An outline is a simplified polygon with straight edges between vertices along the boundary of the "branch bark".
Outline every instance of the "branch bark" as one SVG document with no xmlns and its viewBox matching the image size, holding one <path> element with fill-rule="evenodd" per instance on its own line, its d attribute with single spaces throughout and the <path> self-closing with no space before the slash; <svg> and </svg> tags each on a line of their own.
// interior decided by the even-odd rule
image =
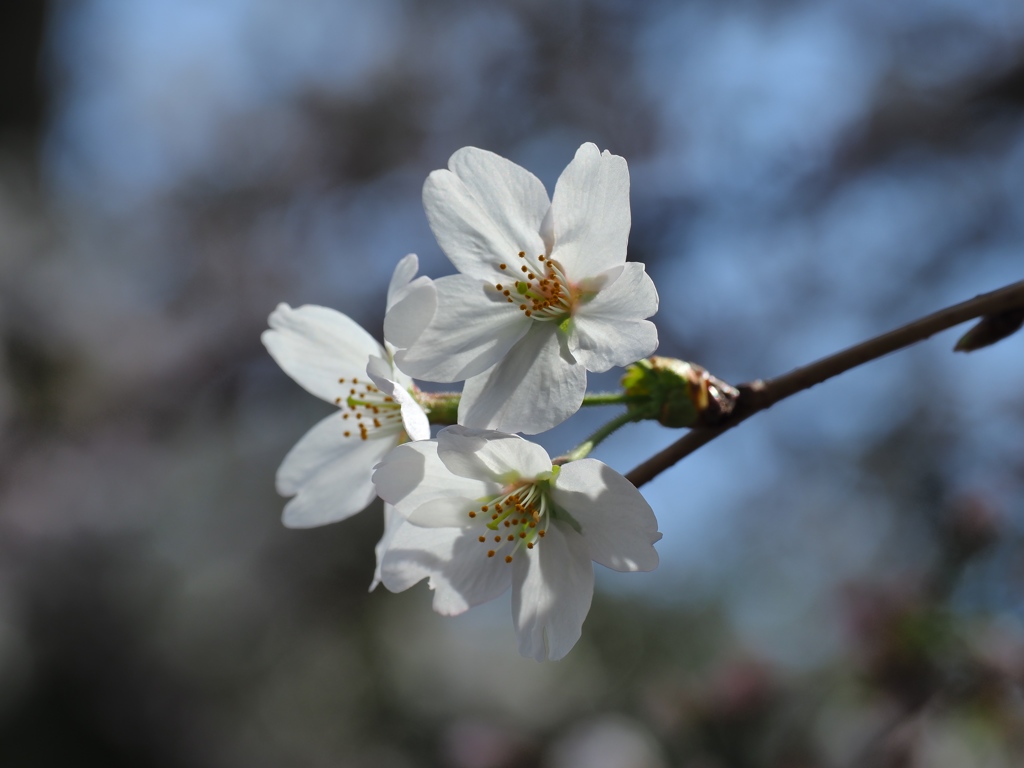
<svg viewBox="0 0 1024 768">
<path fill-rule="evenodd" d="M 738 386 L 741 394 L 732 413 L 721 423 L 714 427 L 692 430 L 674 443 L 636 467 L 625 476 L 638 488 L 682 459 L 757 413 L 797 393 L 812 387 L 844 372 L 928 338 L 935 334 L 975 318 L 1003 313 L 1024 307 L 1024 280 L 933 313 L 894 330 L 873 338 L 773 379 L 756 381 Z"/>
</svg>

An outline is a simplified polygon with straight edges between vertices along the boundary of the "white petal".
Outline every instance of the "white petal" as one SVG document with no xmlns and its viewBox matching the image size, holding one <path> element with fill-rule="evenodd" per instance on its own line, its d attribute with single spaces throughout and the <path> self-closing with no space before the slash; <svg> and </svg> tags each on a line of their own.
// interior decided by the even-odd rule
<svg viewBox="0 0 1024 768">
<path fill-rule="evenodd" d="M 332 309 L 308 304 L 295 310 L 282 302 L 268 318 L 271 329 L 262 333 L 261 340 L 271 355 L 284 371 L 311 394 L 333 403 L 344 391 L 337 380 L 342 377 L 361 376 L 370 355 L 383 355 L 383 348 L 372 336 L 347 316 Z"/>
<path fill-rule="evenodd" d="M 552 465 L 550 457 L 543 447 L 517 436 L 495 431 L 472 429 L 460 426 L 449 426 L 438 433 L 438 456 L 450 471 L 460 476 L 472 478 L 485 478 L 503 484 L 522 478 L 533 478 L 542 473 L 551 471 Z"/>
<path fill-rule="evenodd" d="M 425 380 L 446 382 L 459 381 L 477 375 L 498 363 L 513 345 L 527 333 L 533 322 L 514 306 L 509 304 L 494 287 L 468 275 L 453 275 L 433 281 L 437 293 L 438 307 L 430 324 L 409 348 L 396 353 L 395 362 L 408 375 Z"/>
<path fill-rule="evenodd" d="M 357 436 L 344 437 L 344 426 L 339 414 L 335 413 L 323 419 L 310 429 L 288 453 L 279 468 L 276 479 L 278 492 L 286 496 L 296 495 L 284 508 L 283 521 L 285 526 L 295 528 L 312 527 L 345 519 L 363 510 L 376 496 L 371 479 L 373 468 L 396 441 L 385 438 L 362 440 Z"/>
<path fill-rule="evenodd" d="M 479 277 L 491 283 L 500 278 L 499 263 L 514 260 L 520 250 L 534 255 L 546 253 L 539 229 L 550 205 L 545 187 L 534 175 L 512 162 L 493 153 L 468 146 L 453 154 L 449 161 L 449 170 L 437 170 L 430 174 L 423 188 L 423 203 L 430 226 L 441 248 L 460 272 Z"/>
<path fill-rule="evenodd" d="M 515 557 L 512 564 L 515 569 L 513 577 L 512 610 L 521 654 L 539 661 L 560 659 L 568 653 L 579 639 L 583 622 L 589 610 L 593 593 L 594 573 L 587 545 L 582 536 L 565 523 L 553 520 L 546 536 L 535 548 Z"/>
<path fill-rule="evenodd" d="M 396 533 L 383 557 L 381 570 L 382 582 L 390 591 L 397 592 L 407 589 L 424 578 L 429 578 L 429 587 L 434 590 L 433 609 L 443 615 L 456 615 L 475 605 L 490 601 L 507 590 L 512 578 L 512 567 L 500 558 L 488 558 L 485 550 L 473 535 L 451 528 L 421 528 L 406 522 Z"/>
<path fill-rule="evenodd" d="M 422 527 L 431 528 L 477 528 L 481 526 L 479 520 L 469 516 L 470 510 L 478 510 L 480 503 L 476 498 L 453 493 L 442 498 L 435 498 L 418 506 L 408 514 L 408 519 L 411 524 Z"/>
<path fill-rule="evenodd" d="M 551 491 L 553 501 L 572 515 L 581 527 L 581 532 L 589 547 L 592 560 L 618 571 L 649 571 L 657 567 L 659 561 L 657 552 L 652 545 L 662 537 L 653 511 L 639 491 L 621 475 L 599 461 L 592 459 L 582 459 L 562 466 Z"/>
<path fill-rule="evenodd" d="M 658 295 L 652 280 L 646 273 L 643 264 L 632 262 L 606 271 L 598 278 L 605 278 L 605 284 L 592 300 L 580 306 L 570 323 L 569 348 L 590 372 L 603 372 L 615 366 L 624 366 L 653 354 L 658 345 L 657 330 L 653 323 L 643 319 L 654 314 L 658 308 Z"/>
<path fill-rule="evenodd" d="M 383 394 L 393 397 L 396 389 L 399 389 L 392 377 L 394 373 L 393 369 L 390 363 L 382 357 L 376 355 L 369 358 L 365 370 L 366 373 L 373 383 Z"/>
<path fill-rule="evenodd" d="M 489 371 L 466 381 L 459 407 L 458 419 L 461 424 L 475 428 L 535 434 L 551 428 L 565 420 L 580 408 L 586 388 L 586 372 L 584 366 L 575 361 L 565 345 L 556 325 L 545 322 L 534 322 L 528 333 L 512 348 L 500 363 Z"/>
<path fill-rule="evenodd" d="M 557 182 L 552 204 L 552 214 L 555 246 L 550 256 L 561 263 L 570 279 L 576 281 L 625 262 L 630 227 L 629 174 L 625 159 L 607 152 L 601 153 L 593 143 L 580 146 L 573 160 L 563 172 Z"/>
<path fill-rule="evenodd" d="M 393 505 L 385 503 L 383 509 L 384 530 L 381 538 L 375 546 L 375 552 L 376 562 L 373 580 L 369 588 L 370 593 L 381 583 L 383 558 L 399 528 L 406 524 L 406 520 Z"/>
<path fill-rule="evenodd" d="M 397 388 L 395 398 L 401 407 L 401 413 L 404 429 L 409 439 L 414 441 L 430 439 L 430 426 L 428 417 L 422 408 L 408 392 Z"/>
<path fill-rule="evenodd" d="M 477 499 L 496 493 L 500 488 L 497 484 L 453 475 L 438 458 L 436 440 L 424 440 L 401 445 L 390 451 L 377 466 L 373 474 L 373 481 L 381 498 L 394 505 L 408 518 L 421 506 L 435 500 L 449 498 L 462 499 L 471 504 Z"/>
<path fill-rule="evenodd" d="M 407 287 L 415 277 L 418 270 L 418 258 L 416 254 L 410 253 L 401 259 L 394 269 L 387 293 L 387 308 L 390 309 L 396 301 L 400 300 L 405 293 Z"/>
<path fill-rule="evenodd" d="M 408 391 L 392 378 L 395 374 L 391 365 L 383 359 L 378 357 L 371 357 L 367 366 L 366 373 L 376 386 L 384 395 L 392 397 L 400 406 L 403 423 L 406 433 L 411 440 L 424 440 L 430 438 L 430 429 L 428 417 L 419 404 Z"/>
<path fill-rule="evenodd" d="M 389 290 L 387 309 L 384 322 L 384 336 L 386 341 L 397 348 L 407 348 L 413 344 L 432 319 L 437 308 L 437 296 L 433 281 L 426 276 L 422 276 L 396 290 Z M 394 277 L 391 288 L 394 289 Z"/>
</svg>

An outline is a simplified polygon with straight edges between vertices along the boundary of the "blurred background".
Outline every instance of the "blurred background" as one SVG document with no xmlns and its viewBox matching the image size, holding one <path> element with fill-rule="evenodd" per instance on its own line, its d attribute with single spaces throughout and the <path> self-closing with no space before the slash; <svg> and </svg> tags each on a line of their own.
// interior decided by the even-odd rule
<svg viewBox="0 0 1024 768">
<path fill-rule="evenodd" d="M 1024 275 L 1024 5 L 1008 0 L 801 1 L 360 0 L 41 0 L 0 6 L 0 766 L 296 767 L 301 766 L 632 768 L 996 767 L 1024 765 L 1024 337 L 965 356 L 950 353 L 960 328 L 792 398 L 712 443 L 643 489 L 661 521 L 661 567 L 651 575 L 602 573 L 581 641 L 565 661 L 540 665 L 517 656 L 507 597 L 451 620 L 433 615 L 425 584 L 403 594 L 367 593 L 381 521 L 379 506 L 341 524 L 302 532 L 283 529 L 273 475 L 286 450 L 331 408 L 304 392 L 275 366 L 258 341 L 276 302 L 335 306 L 380 337 L 386 284 L 399 257 L 417 251 L 426 275 L 450 274 L 420 208 L 422 180 L 464 144 L 491 149 L 533 170 L 549 187 L 584 140 L 628 158 L 632 181 L 631 259 L 645 262 L 661 293 L 660 354 L 692 359 L 733 383 L 773 375 Z M 679 435 L 656 425 L 633 425 L 602 445 L 596 455 L 624 472 Z M 542 439 L 551 452 L 565 451 L 615 410 L 583 413 Z M 591 379 L 595 388 L 615 386 L 616 373 Z"/>
</svg>

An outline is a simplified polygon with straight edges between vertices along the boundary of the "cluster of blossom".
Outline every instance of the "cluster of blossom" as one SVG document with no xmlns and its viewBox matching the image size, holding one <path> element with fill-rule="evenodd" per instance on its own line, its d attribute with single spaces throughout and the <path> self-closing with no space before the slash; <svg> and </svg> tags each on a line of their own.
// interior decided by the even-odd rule
<svg viewBox="0 0 1024 768">
<path fill-rule="evenodd" d="M 588 371 L 601 372 L 650 356 L 657 347 L 657 329 L 647 318 L 657 312 L 658 295 L 642 264 L 625 262 L 630 219 L 628 169 L 624 159 L 585 143 L 557 181 L 552 199 L 536 176 L 498 155 L 469 146 L 454 153 L 447 168 L 430 173 L 423 190 L 424 208 L 437 241 L 459 273 L 434 280 L 416 276 L 419 262 L 413 253 L 400 260 L 388 290 L 383 346 L 347 316 L 322 306 L 277 306 L 262 341 L 282 369 L 309 392 L 340 407 L 303 436 L 285 458 L 276 476 L 279 493 L 289 497 L 282 520 L 289 527 L 309 527 L 342 520 L 366 508 L 377 495 L 384 501 L 385 525 L 373 582 L 399 592 L 427 578 L 437 612 L 452 616 L 512 590 L 512 612 L 521 654 L 541 660 L 561 658 L 576 644 L 593 595 L 593 561 L 619 571 L 651 571 L 659 561 L 653 544 L 661 538 L 653 511 L 632 483 L 600 461 L 572 456 L 553 460 L 542 447 L 513 433 L 537 434 L 562 422 L 581 408 Z M 416 388 L 411 377 L 430 382 L 464 382 L 456 421 L 430 438 L 430 399 Z"/>
</svg>

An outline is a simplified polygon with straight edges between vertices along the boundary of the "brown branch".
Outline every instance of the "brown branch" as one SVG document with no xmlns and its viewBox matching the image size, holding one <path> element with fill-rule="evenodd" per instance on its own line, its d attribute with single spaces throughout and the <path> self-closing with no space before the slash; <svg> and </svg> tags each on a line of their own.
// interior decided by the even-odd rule
<svg viewBox="0 0 1024 768">
<path fill-rule="evenodd" d="M 1024 307 L 1024 280 L 939 311 L 884 334 L 767 381 L 758 380 L 738 387 L 741 393 L 734 410 L 724 421 L 714 427 L 692 430 L 674 443 L 636 467 L 625 476 L 637 487 L 648 482 L 680 460 L 748 418 L 780 401 L 844 372 L 928 338 L 934 334 L 975 318 L 997 314 Z"/>
</svg>

